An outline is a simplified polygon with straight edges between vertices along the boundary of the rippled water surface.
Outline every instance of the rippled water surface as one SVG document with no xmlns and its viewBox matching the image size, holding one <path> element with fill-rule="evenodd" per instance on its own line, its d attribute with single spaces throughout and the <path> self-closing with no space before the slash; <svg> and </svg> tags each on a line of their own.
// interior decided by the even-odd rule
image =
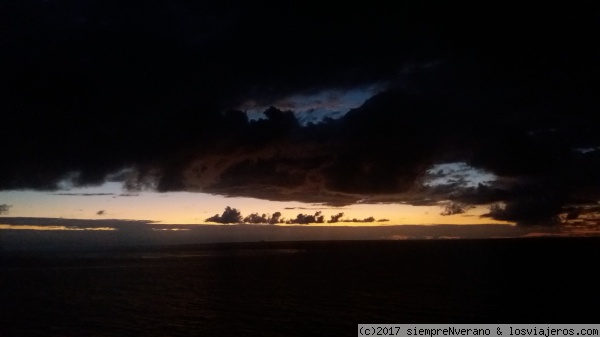
<svg viewBox="0 0 600 337">
<path fill-rule="evenodd" d="M 33 255 L 6 253 L 0 258 L 1 303 L 0 336 L 346 336 L 355 336 L 357 323 L 598 323 L 600 310 L 599 277 L 595 271 L 600 253 L 600 242 L 596 239 L 523 239 L 519 240 L 473 240 L 459 241 L 265 243 L 216 245 L 96 252 L 37 254 Z"/>
</svg>

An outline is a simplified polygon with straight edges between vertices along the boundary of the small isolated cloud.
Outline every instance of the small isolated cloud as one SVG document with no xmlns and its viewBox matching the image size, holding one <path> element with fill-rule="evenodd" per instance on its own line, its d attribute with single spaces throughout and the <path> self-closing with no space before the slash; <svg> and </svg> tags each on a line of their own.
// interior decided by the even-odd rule
<svg viewBox="0 0 600 337">
<path fill-rule="evenodd" d="M 376 220 L 373 216 L 362 219 L 356 219 L 358 218 L 348 219 L 342 220 L 342 222 L 362 223 L 368 223 L 375 222 Z"/>
<path fill-rule="evenodd" d="M 95 213 L 100 216 L 101 216 L 106 214 L 105 210 L 101 210 Z"/>
<path fill-rule="evenodd" d="M 448 202 L 443 205 L 444 209 L 439 215 L 446 216 L 460 214 L 466 213 L 465 212 L 469 209 L 474 207 L 471 205 L 459 202 Z"/>
<path fill-rule="evenodd" d="M 281 217 L 281 212 L 276 212 L 272 215 L 266 214 L 259 215 L 258 213 L 253 213 L 243 219 L 244 224 L 245 223 L 260 224 L 273 224 L 282 223 L 283 221 Z"/>
<path fill-rule="evenodd" d="M 0 204 L 0 215 L 5 214 L 7 214 L 9 210 L 12 206 L 13 205 L 4 204 Z"/>
<path fill-rule="evenodd" d="M 327 222 L 330 223 L 335 223 L 339 222 L 342 217 L 343 217 L 344 213 L 339 213 L 330 217 L 332 218 Z"/>
<path fill-rule="evenodd" d="M 294 218 L 286 220 L 286 219 L 282 217 L 282 212 L 276 212 L 271 215 L 266 213 L 260 214 L 256 212 L 244 217 L 238 209 L 227 206 L 222 215 L 216 214 L 213 216 L 206 219 L 205 221 L 226 224 L 236 223 L 237 224 L 269 224 L 273 225 L 278 224 L 298 224 L 303 225 L 314 224 L 337 223 L 341 222 L 352 223 L 362 223 L 381 222 L 390 221 L 387 219 L 376 220 L 373 216 L 362 219 L 352 218 L 354 219 L 343 219 L 344 213 L 339 213 L 330 216 L 330 220 L 326 220 L 326 218 L 322 211 L 317 211 L 313 214 L 306 214 L 300 213 Z"/>
<path fill-rule="evenodd" d="M 242 223 L 243 221 L 242 215 L 241 215 L 240 211 L 236 209 L 229 206 L 227 206 L 225 210 L 221 216 L 217 214 L 212 217 L 206 219 L 205 221 L 209 222 L 213 222 L 225 224 L 236 223 Z"/>
<path fill-rule="evenodd" d="M 321 211 L 317 211 L 314 215 L 304 214 L 298 214 L 296 218 L 291 220 L 287 221 L 288 224 L 303 224 L 320 223 L 324 223 L 324 216 L 323 216 Z"/>
<path fill-rule="evenodd" d="M 135 197 L 139 196 L 139 193 L 122 193 L 117 196 L 121 197 Z"/>
</svg>

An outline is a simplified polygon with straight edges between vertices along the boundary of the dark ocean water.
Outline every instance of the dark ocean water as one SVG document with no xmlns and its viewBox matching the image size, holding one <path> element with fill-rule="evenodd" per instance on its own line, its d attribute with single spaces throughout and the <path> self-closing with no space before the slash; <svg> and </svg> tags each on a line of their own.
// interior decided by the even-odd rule
<svg viewBox="0 0 600 337">
<path fill-rule="evenodd" d="M 127 249 L 97 252 L 5 253 L 0 258 L 0 336 L 355 336 L 358 323 L 600 323 L 600 277 L 598 273 L 600 242 L 599 238 L 546 238 L 531 239 L 263 243 L 230 244 Z"/>
</svg>

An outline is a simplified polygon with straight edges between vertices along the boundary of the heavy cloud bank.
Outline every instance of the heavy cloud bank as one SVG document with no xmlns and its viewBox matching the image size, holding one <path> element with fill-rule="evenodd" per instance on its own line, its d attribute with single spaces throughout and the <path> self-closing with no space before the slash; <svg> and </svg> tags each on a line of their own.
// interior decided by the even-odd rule
<svg viewBox="0 0 600 337">
<path fill-rule="evenodd" d="M 472 8 L 460 3 L 444 4 L 406 1 L 396 9 L 371 6 L 329 8 L 325 5 L 246 3 L 224 5 L 210 1 L 195 4 L 173 1 L 133 6 L 124 4 L 113 7 L 104 2 L 26 1 L 19 4 L 1 4 L 0 60 L 3 163 L 0 167 L 0 189 L 58 189 L 65 179 L 76 185 L 99 184 L 107 180 L 122 181 L 127 189 L 183 190 L 278 200 L 295 200 L 342 205 L 364 200 L 432 204 L 448 199 L 460 207 L 448 207 L 448 215 L 461 211 L 465 205 L 494 204 L 487 217 L 525 224 L 552 224 L 563 211 L 575 217 L 594 210 L 600 197 L 600 134 L 595 123 L 600 78 L 596 45 L 600 26 L 597 4 L 580 2 L 561 7 L 549 5 L 534 8 L 487 4 Z M 266 106 L 291 95 L 353 89 L 376 84 L 383 90 L 339 119 L 326 118 L 320 123 L 301 123 L 295 113 L 273 107 L 266 110 L 263 119 L 251 120 L 239 108 L 249 101 Z M 432 164 L 460 162 L 495 175 L 496 180 L 469 187 L 456 181 L 432 186 L 426 184 Z"/>
</svg>

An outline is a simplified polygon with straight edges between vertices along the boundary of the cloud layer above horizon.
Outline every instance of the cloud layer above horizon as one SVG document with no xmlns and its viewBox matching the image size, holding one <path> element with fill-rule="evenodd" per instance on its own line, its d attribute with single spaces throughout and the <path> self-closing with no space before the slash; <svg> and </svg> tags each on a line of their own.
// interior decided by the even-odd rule
<svg viewBox="0 0 600 337">
<path fill-rule="evenodd" d="M 452 213 L 470 205 L 494 204 L 487 217 L 525 224 L 552 224 L 565 211 L 573 218 L 596 210 L 600 192 L 600 134 L 594 121 L 599 109 L 600 79 L 597 48 L 600 22 L 596 4 L 534 7 L 485 4 L 442 3 L 409 0 L 393 7 L 361 6 L 329 7 L 321 3 L 244 3 L 161 1 L 146 4 L 113 6 L 104 2 L 28 1 L 18 4 L 1 4 L 0 69 L 3 163 L 0 167 L 0 190 L 23 189 L 55 190 L 67 183 L 77 186 L 120 180 L 130 190 L 150 188 L 159 191 L 196 191 L 231 196 L 248 196 L 272 200 L 292 200 L 340 205 L 362 202 L 401 202 L 432 205 L 448 199 Z M 299 118 L 297 113 L 325 107 L 348 107 L 343 94 L 314 101 L 322 92 L 349 93 L 362 88 L 378 88 L 364 104 L 334 118 Z M 487 182 L 453 170 L 435 169 L 454 162 L 495 179 Z M 264 110 L 264 119 L 250 119 L 242 109 L 252 101 L 252 107 L 278 106 Z"/>
</svg>

